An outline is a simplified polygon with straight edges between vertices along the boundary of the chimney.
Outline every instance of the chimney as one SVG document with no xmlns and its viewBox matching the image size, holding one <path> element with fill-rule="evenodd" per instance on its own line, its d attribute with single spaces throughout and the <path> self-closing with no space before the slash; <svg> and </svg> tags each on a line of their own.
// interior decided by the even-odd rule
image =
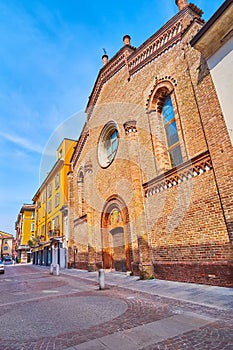
<svg viewBox="0 0 233 350">
<path fill-rule="evenodd" d="M 108 55 L 106 54 L 105 53 L 102 57 L 103 66 L 104 64 L 105 66 L 108 62 Z"/>
<path fill-rule="evenodd" d="M 184 9 L 188 4 L 187 0 L 177 0 L 175 1 L 177 6 L 178 6 L 179 10 L 180 11 Z"/>
<path fill-rule="evenodd" d="M 129 35 L 125 35 L 123 38 L 124 45 L 132 45 L 130 43 L 131 37 Z"/>
</svg>

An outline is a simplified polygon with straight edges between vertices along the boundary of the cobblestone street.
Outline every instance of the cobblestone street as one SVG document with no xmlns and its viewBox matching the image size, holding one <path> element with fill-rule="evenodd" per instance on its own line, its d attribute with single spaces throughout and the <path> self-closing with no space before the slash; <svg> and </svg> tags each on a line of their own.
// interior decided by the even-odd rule
<svg viewBox="0 0 233 350">
<path fill-rule="evenodd" d="M 0 276 L 0 310 L 1 324 L 0 349 L 9 350 L 85 349 L 122 349 L 142 349 L 146 350 L 159 349 L 181 350 L 186 349 L 209 349 L 228 350 L 233 349 L 233 291 L 228 288 L 209 287 L 203 286 L 187 285 L 193 295 L 200 295 L 194 300 L 186 300 L 190 297 L 179 297 L 179 289 L 183 291 L 182 284 L 168 282 L 167 290 L 173 291 L 173 296 L 164 295 L 156 284 L 162 284 L 167 282 L 154 280 L 150 281 L 140 281 L 135 277 L 130 277 L 114 273 L 106 274 L 106 287 L 103 291 L 98 288 L 97 273 L 89 273 L 76 270 L 67 270 L 61 271 L 60 276 L 50 275 L 48 268 L 29 265 L 18 265 L 16 266 L 7 266 L 5 274 Z M 212 290 L 216 300 L 204 301 L 200 299 L 202 289 L 209 294 Z"/>
</svg>

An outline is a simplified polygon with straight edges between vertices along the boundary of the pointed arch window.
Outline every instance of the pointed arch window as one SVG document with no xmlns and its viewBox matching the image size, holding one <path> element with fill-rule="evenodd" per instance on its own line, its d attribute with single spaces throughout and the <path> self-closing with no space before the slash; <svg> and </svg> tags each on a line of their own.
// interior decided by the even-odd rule
<svg viewBox="0 0 233 350">
<path fill-rule="evenodd" d="M 186 157 L 186 153 L 184 143 L 181 123 L 178 111 L 177 99 L 176 98 L 174 85 L 176 80 L 169 76 L 158 80 L 155 84 L 147 101 L 147 110 L 149 111 L 148 115 L 151 131 L 156 138 L 152 139 L 155 158 L 156 158 L 156 171 L 159 176 L 159 174 L 177 166 L 183 162 L 183 157 Z"/>
<path fill-rule="evenodd" d="M 81 169 L 78 174 L 77 185 L 78 183 L 78 216 L 80 217 L 84 215 L 85 213 L 85 207 L 84 190 L 84 174 L 82 169 Z"/>
<path fill-rule="evenodd" d="M 172 103 L 171 96 L 167 95 L 164 100 L 162 107 L 161 114 L 162 114 L 165 131 L 169 155 L 170 156 L 171 166 L 174 167 L 182 163 L 182 156 L 179 139 L 176 122 L 175 117 L 175 115 Z"/>
</svg>

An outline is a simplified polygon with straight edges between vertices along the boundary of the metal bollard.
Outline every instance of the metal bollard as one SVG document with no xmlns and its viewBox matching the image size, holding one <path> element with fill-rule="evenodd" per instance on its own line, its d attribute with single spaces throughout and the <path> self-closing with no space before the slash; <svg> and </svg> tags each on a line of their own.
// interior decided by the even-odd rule
<svg viewBox="0 0 233 350">
<path fill-rule="evenodd" d="M 53 272 L 53 264 L 50 264 L 50 273 L 52 276 Z"/>
<path fill-rule="evenodd" d="M 58 263 L 56 266 L 56 276 L 59 276 L 60 272 L 60 267 Z"/>
<path fill-rule="evenodd" d="M 105 285 L 105 278 L 104 269 L 99 269 L 99 288 L 100 290 L 104 289 Z"/>
</svg>

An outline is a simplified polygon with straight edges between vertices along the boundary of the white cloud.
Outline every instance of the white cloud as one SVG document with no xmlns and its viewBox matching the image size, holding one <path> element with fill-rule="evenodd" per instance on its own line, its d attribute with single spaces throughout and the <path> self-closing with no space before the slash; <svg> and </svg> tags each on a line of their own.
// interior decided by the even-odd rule
<svg viewBox="0 0 233 350">
<path fill-rule="evenodd" d="M 0 136 L 6 140 L 11 142 L 17 145 L 18 146 L 30 151 L 32 151 L 41 154 L 43 150 L 43 148 L 39 145 L 32 143 L 28 140 L 19 136 L 2 132 L 0 132 Z"/>
</svg>

